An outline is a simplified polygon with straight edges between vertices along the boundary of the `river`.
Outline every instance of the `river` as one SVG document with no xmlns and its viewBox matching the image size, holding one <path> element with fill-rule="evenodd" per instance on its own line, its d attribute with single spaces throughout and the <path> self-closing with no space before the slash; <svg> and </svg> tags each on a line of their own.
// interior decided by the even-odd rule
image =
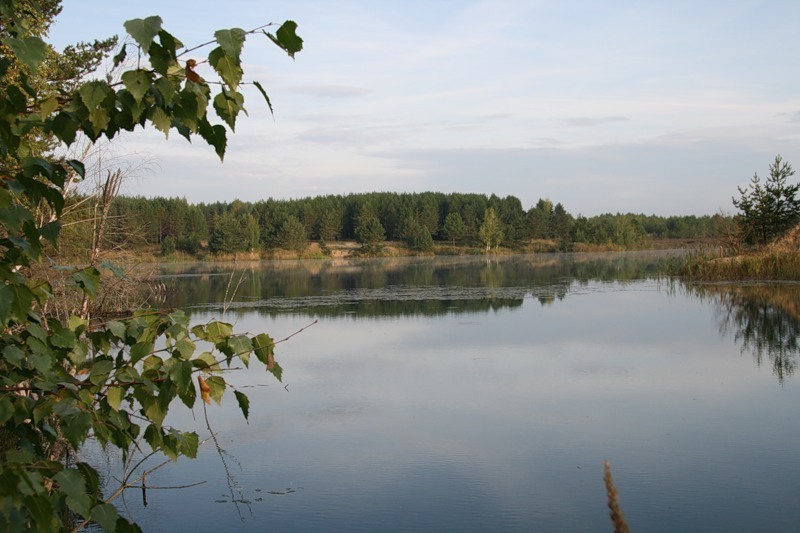
<svg viewBox="0 0 800 533">
<path fill-rule="evenodd" d="M 129 491 L 118 506 L 146 530 L 363 531 L 610 531 L 602 465 L 609 461 L 624 513 L 633 531 L 795 531 L 800 523 L 800 453 L 800 388 L 794 373 L 798 351 L 799 285 L 690 286 L 657 275 L 666 253 L 604 254 L 318 261 L 233 265 L 196 264 L 164 267 L 158 275 L 166 296 L 163 306 L 187 309 L 196 324 L 219 317 L 250 333 L 266 332 L 279 341 L 275 355 L 283 370 L 281 383 L 259 366 L 229 372 L 225 377 L 251 398 L 249 424 L 242 416 L 231 393 L 221 406 L 208 406 L 208 422 L 218 438 L 202 445 L 198 459 L 169 465 L 148 476 L 147 507 L 139 491 Z M 210 435 L 200 402 L 193 410 L 170 414 L 169 423 Z M 94 454 L 105 462 L 105 478 L 112 479 L 119 458 Z"/>
</svg>

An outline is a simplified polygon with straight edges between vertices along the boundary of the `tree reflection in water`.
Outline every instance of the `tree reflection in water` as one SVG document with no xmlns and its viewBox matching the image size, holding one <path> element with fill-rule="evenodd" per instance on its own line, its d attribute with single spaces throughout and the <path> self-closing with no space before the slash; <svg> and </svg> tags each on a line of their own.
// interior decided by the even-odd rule
<svg viewBox="0 0 800 533">
<path fill-rule="evenodd" d="M 738 285 L 734 286 L 702 285 L 689 286 L 692 293 L 717 304 L 717 319 L 721 334 L 725 335 L 732 333 L 736 342 L 741 346 L 741 351 L 751 353 L 760 367 L 766 359 L 771 362 L 774 374 L 781 384 L 795 373 L 798 363 L 800 332 L 800 284 L 771 284 L 769 285 Z"/>
<path fill-rule="evenodd" d="M 193 309 L 214 309 L 226 305 L 234 312 L 255 310 L 262 315 L 303 314 L 317 317 L 347 314 L 363 317 L 424 315 L 431 316 L 454 313 L 478 313 L 522 306 L 526 297 L 533 297 L 543 306 L 563 300 L 572 290 L 581 290 L 596 282 L 624 283 L 658 276 L 659 263 L 666 255 L 659 253 L 631 253 L 627 254 L 558 254 L 488 257 L 434 257 L 275 262 L 246 265 L 204 264 L 165 266 L 158 280 L 165 288 L 165 306 L 184 309 L 191 313 Z M 230 280 L 238 278 L 244 272 L 244 281 L 233 295 L 228 294 Z"/>
</svg>

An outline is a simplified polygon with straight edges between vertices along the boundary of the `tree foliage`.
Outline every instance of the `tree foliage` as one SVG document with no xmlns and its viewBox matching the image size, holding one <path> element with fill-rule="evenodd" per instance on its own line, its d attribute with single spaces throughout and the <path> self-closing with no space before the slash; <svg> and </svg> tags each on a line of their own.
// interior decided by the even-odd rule
<svg viewBox="0 0 800 533">
<path fill-rule="evenodd" d="M 0 523 L 5 531 L 62 529 L 65 516 L 77 517 L 78 527 L 93 520 L 106 530 L 135 530 L 110 503 L 114 495 L 101 496 L 98 473 L 87 463 L 65 464 L 59 450 L 79 448 L 91 434 L 103 445 L 119 448 L 124 456 L 144 443 L 173 459 L 196 456 L 199 435 L 169 426 L 164 420 L 176 399 L 191 408 L 198 399 L 219 402 L 228 385 L 220 372 L 235 360 L 247 366 L 253 356 L 280 380 L 280 368 L 274 360 L 274 341 L 266 334 L 234 334 L 232 326 L 219 320 L 191 327 L 184 313 L 137 312 L 131 319 L 99 322 L 78 307 L 64 321 L 49 314 L 54 291 L 48 281 L 34 276 L 47 262 L 47 252 L 57 246 L 67 183 L 85 174 L 82 162 L 54 157 L 43 142 L 50 139 L 69 147 L 82 135 L 93 141 L 151 125 L 166 134 L 173 130 L 188 139 L 199 137 L 212 146 L 222 160 L 227 144 L 227 128 L 234 129 L 236 117 L 243 111 L 241 50 L 246 37 L 254 33 L 235 28 L 217 32 L 207 59 L 219 77 L 213 87 L 194 72 L 195 59 L 184 59 L 187 49 L 163 27 L 159 16 L 124 23 L 135 44 L 122 49 L 114 59 L 118 65 L 129 51 L 140 57 L 139 67 L 123 72 L 120 83 L 95 78 L 83 79 L 108 47 L 104 45 L 75 48 L 88 54 L 87 63 L 58 81 L 47 67 L 53 49 L 41 38 L 60 5 L 55 0 L 3 0 L 0 4 L 0 170 L 0 435 L 4 444 L 0 452 Z M 84 268 L 61 267 L 85 302 L 98 296 L 101 272 L 93 266 Z M 286 21 L 270 39 L 292 57 L 302 47 L 293 22 Z M 246 395 L 234 391 L 245 418 L 248 414 Z M 208 112 L 212 107 L 225 124 L 215 124 Z M 253 82 L 268 102 L 263 87 Z"/>
<path fill-rule="evenodd" d="M 444 236 L 455 245 L 456 242 L 461 240 L 465 237 L 467 230 L 466 226 L 460 214 L 456 212 L 449 212 L 445 218 L 443 229 Z"/>
<path fill-rule="evenodd" d="M 479 231 L 479 238 L 484 245 L 487 252 L 488 252 L 493 248 L 497 249 L 502 242 L 504 237 L 501 223 L 493 208 L 488 208 L 484 214 L 484 219 Z"/>
<path fill-rule="evenodd" d="M 778 155 L 769 167 L 769 176 L 763 184 L 756 172 L 746 189 L 738 188 L 740 195 L 739 199 L 733 198 L 733 204 L 740 212 L 735 219 L 745 241 L 749 243 L 766 244 L 780 236 L 800 221 L 800 200 L 797 196 L 800 184 L 788 184 L 787 179 L 794 175 L 792 167 Z"/>
<path fill-rule="evenodd" d="M 253 202 L 240 201 L 191 204 L 181 198 L 119 197 L 113 204 L 112 222 L 115 230 L 108 233 L 109 245 L 137 249 L 146 248 L 159 249 L 166 236 L 174 236 L 177 250 L 193 253 L 204 252 L 200 243 L 208 239 L 225 213 L 250 214 L 257 223 L 261 248 L 285 247 L 284 225 L 291 215 L 303 225 L 307 242 L 317 240 L 328 242 L 340 239 L 357 239 L 355 231 L 364 215 L 377 217 L 388 240 L 405 240 L 405 223 L 410 217 L 419 220 L 420 206 L 438 204 L 438 215 L 443 221 L 437 234 L 432 236 L 434 243 L 447 241 L 472 244 L 479 240 L 478 232 L 485 210 L 494 204 L 504 232 L 504 245 L 523 246 L 529 241 L 548 240 L 561 247 L 568 241 L 602 246 L 641 247 L 651 239 L 706 239 L 723 237 L 730 233 L 731 217 L 720 215 L 659 216 L 630 213 L 606 213 L 589 217 L 571 215 L 563 205 L 541 199 L 526 212 L 522 210 L 520 201 L 512 196 L 502 198 L 480 194 L 448 193 L 403 193 L 378 192 L 320 196 L 287 200 L 266 199 Z M 506 219 L 502 219 L 497 209 L 504 205 Z"/>
<path fill-rule="evenodd" d="M 306 228 L 297 217 L 290 215 L 286 220 L 282 226 L 280 236 L 282 246 L 287 249 L 299 252 L 306 248 L 307 242 Z"/>
<path fill-rule="evenodd" d="M 434 250 L 434 243 L 431 234 L 426 226 L 421 223 L 414 217 L 409 217 L 405 223 L 403 233 L 404 240 L 411 251 L 430 252 Z"/>
<path fill-rule="evenodd" d="M 209 240 L 209 248 L 211 252 L 219 254 L 235 254 L 241 252 L 252 252 L 260 248 L 260 232 L 258 224 L 253 215 L 246 212 L 235 213 L 230 210 L 214 218 L 214 227 Z"/>
<path fill-rule="evenodd" d="M 356 237 L 358 242 L 362 244 L 362 249 L 368 253 L 374 253 L 380 251 L 382 241 L 386 239 L 385 231 L 377 216 L 371 216 L 362 220 L 356 230 Z"/>
</svg>

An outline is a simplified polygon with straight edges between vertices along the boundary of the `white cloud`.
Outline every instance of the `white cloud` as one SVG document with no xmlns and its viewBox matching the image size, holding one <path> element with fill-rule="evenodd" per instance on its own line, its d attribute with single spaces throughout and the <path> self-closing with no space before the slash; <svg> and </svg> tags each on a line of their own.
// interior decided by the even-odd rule
<svg viewBox="0 0 800 533">
<path fill-rule="evenodd" d="M 564 203 L 571 212 L 640 211 L 662 213 L 712 213 L 729 205 L 730 195 L 756 171 L 763 171 L 776 152 L 800 165 L 799 73 L 781 59 L 800 47 L 800 36 L 791 24 L 800 14 L 800 3 L 739 1 L 702 3 L 679 1 L 663 4 L 504 1 L 500 2 L 462 1 L 383 3 L 354 0 L 333 3 L 306 0 L 275 7 L 262 20 L 296 19 L 306 47 L 292 62 L 266 39 L 250 36 L 245 51 L 246 78 L 263 81 L 275 109 L 274 121 L 257 91 L 247 89 L 248 116 L 239 120 L 224 166 L 200 139 L 190 146 L 173 133 L 168 144 L 147 134 L 133 144 L 161 159 L 162 174 L 130 188 L 132 193 L 178 195 L 197 201 L 284 197 L 369 190 L 433 190 L 515 194 L 529 206 L 542 195 Z M 248 0 L 233 0 L 222 13 L 213 1 L 161 3 L 148 0 L 113 10 L 98 0 L 65 5 L 62 23 L 53 32 L 63 42 L 88 38 L 85 27 L 98 35 L 120 31 L 124 19 L 161 12 L 168 29 L 188 42 L 202 42 L 218 28 L 261 23 L 262 4 Z"/>
</svg>

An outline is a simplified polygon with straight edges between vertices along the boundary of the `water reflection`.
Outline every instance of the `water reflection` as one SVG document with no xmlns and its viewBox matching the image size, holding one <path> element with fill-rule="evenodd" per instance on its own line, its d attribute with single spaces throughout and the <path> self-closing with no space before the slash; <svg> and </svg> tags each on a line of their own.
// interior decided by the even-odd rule
<svg viewBox="0 0 800 533">
<path fill-rule="evenodd" d="M 327 314 L 315 327 L 280 346 L 285 383 L 276 384 L 266 372 L 231 372 L 231 384 L 247 392 L 253 405 L 249 424 L 245 424 L 232 397 L 211 415 L 222 446 L 242 465 L 233 467 L 237 485 L 253 503 L 240 529 L 292 531 L 600 531 L 609 528 L 601 463 L 611 461 L 624 510 L 634 529 L 645 531 L 795 531 L 800 512 L 793 499 L 800 491 L 800 464 L 794 443 L 800 439 L 800 425 L 791 424 L 800 395 L 800 381 L 787 379 L 796 359 L 797 323 L 779 317 L 782 310 L 797 318 L 797 287 L 780 287 L 773 297 L 752 303 L 743 290 L 666 283 L 658 279 L 659 254 L 513 256 L 487 261 L 481 257 L 238 265 L 201 265 L 169 269 L 160 280 L 168 287 L 169 306 L 189 307 L 198 323 L 220 315 L 228 284 L 235 286 L 242 271 L 247 276 L 233 299 L 237 331 L 266 331 L 279 339 L 312 322 L 310 315 Z M 161 491 L 146 509 L 132 501 L 125 508 L 151 530 L 228 530 L 239 521 L 217 450 L 207 445 L 196 462 L 180 462 L 147 483 L 172 486 L 209 481 L 186 492 Z M 757 361 L 773 365 L 767 346 L 782 338 L 781 386 L 738 351 L 763 346 Z M 202 415 L 173 413 L 175 425 L 206 432 Z"/>
<path fill-rule="evenodd" d="M 767 360 L 771 364 L 773 373 L 781 384 L 793 375 L 797 368 L 800 345 L 800 285 L 792 284 L 771 285 L 738 285 L 734 286 L 714 285 L 700 285 L 688 286 L 691 293 L 716 304 L 716 316 L 720 331 L 723 336 L 732 334 L 741 351 L 751 353 L 759 367 Z"/>
<path fill-rule="evenodd" d="M 254 312 L 263 317 L 298 315 L 318 318 L 347 316 L 352 318 L 434 316 L 487 313 L 507 309 L 519 309 L 528 297 L 545 307 L 561 301 L 569 295 L 608 285 L 611 291 L 636 280 L 659 278 L 661 263 L 671 252 L 644 252 L 621 254 L 576 254 L 482 257 L 399 258 L 362 260 L 295 261 L 239 264 L 198 263 L 162 266 L 160 280 L 166 289 L 168 306 L 196 312 L 213 312 L 225 308 L 239 318 Z M 715 304 L 718 326 L 723 337 L 731 334 L 743 352 L 752 353 L 759 367 L 767 360 L 781 383 L 792 376 L 798 365 L 800 318 L 800 285 L 685 285 L 689 294 Z"/>
<path fill-rule="evenodd" d="M 619 283 L 656 276 L 659 263 L 666 254 L 649 252 L 637 254 L 580 254 L 509 256 L 488 259 L 481 257 L 398 258 L 375 260 L 343 260 L 258 263 L 244 265 L 194 264 L 163 267 L 160 279 L 167 289 L 167 306 L 188 309 L 217 309 L 224 306 L 238 312 L 254 310 L 262 315 L 301 314 L 317 316 L 339 316 L 345 314 L 363 317 L 388 316 L 435 316 L 452 313 L 480 313 L 520 307 L 526 297 L 533 297 L 544 306 L 564 299 L 569 292 L 585 288 L 592 280 Z"/>
</svg>

